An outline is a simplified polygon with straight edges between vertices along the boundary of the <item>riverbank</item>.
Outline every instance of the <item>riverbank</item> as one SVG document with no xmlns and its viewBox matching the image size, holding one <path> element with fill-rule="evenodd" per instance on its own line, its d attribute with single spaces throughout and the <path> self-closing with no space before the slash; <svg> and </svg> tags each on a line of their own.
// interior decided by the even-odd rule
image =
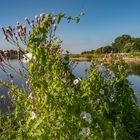
<svg viewBox="0 0 140 140">
<path fill-rule="evenodd" d="M 103 59 L 104 58 L 110 58 L 108 56 L 112 54 L 89 54 L 84 55 L 78 54 L 72 54 L 71 56 L 70 54 L 70 59 L 76 61 L 90 61 L 92 59 L 99 60 L 99 61 Z M 124 53 L 120 53 L 118 54 L 113 54 L 114 55 L 118 55 L 123 58 L 123 60 L 127 63 L 140 63 L 140 54 L 130 54 Z"/>
</svg>

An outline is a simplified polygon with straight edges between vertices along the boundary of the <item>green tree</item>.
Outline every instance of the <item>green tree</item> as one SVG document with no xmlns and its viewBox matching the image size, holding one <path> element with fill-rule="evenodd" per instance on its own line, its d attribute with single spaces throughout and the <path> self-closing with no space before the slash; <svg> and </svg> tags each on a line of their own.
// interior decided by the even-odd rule
<svg viewBox="0 0 140 140">
<path fill-rule="evenodd" d="M 131 36 L 129 35 L 124 35 L 117 37 L 112 44 L 113 48 L 116 48 L 114 49 L 118 52 L 123 52 L 123 48 L 125 44 L 130 42 L 131 40 Z"/>
</svg>

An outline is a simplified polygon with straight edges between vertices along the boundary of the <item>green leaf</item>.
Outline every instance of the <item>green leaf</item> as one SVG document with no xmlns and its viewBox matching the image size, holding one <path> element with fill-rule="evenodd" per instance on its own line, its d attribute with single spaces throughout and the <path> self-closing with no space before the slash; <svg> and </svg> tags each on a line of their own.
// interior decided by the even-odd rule
<svg viewBox="0 0 140 140">
<path fill-rule="evenodd" d="M 109 112 L 109 108 L 107 103 L 105 101 L 104 103 L 104 109 L 105 109 L 108 114 Z"/>
<path fill-rule="evenodd" d="M 41 117 L 38 119 L 37 120 L 35 124 L 35 125 L 32 126 L 32 131 L 36 129 L 37 129 L 38 126 L 43 122 L 45 117 L 43 117 L 45 116 Z"/>
<path fill-rule="evenodd" d="M 78 17 L 80 16 L 76 17 L 76 23 L 79 23 L 80 21 L 80 17 Z"/>
<path fill-rule="evenodd" d="M 65 15 L 66 14 L 61 13 L 58 15 L 57 22 L 59 24 L 61 20 Z"/>
<path fill-rule="evenodd" d="M 33 71 L 33 67 L 34 67 L 33 63 L 30 63 L 29 68 L 29 72 L 32 73 Z"/>
</svg>

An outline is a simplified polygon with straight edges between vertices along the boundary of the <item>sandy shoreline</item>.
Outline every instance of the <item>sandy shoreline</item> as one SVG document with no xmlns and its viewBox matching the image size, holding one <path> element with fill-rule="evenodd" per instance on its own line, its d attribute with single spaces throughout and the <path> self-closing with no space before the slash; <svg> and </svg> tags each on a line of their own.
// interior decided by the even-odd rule
<svg viewBox="0 0 140 140">
<path fill-rule="evenodd" d="M 140 63 L 140 58 L 139 57 L 123 57 L 123 59 L 126 63 Z M 74 60 L 74 61 L 90 61 L 91 59 L 86 57 L 71 57 L 70 60 Z M 103 59 L 99 57 L 99 58 L 97 58 L 97 59 Z M 96 58 L 95 59 L 96 59 Z"/>
<path fill-rule="evenodd" d="M 126 63 L 140 63 L 140 58 L 134 57 L 136 58 L 125 57 L 123 58 Z"/>
</svg>

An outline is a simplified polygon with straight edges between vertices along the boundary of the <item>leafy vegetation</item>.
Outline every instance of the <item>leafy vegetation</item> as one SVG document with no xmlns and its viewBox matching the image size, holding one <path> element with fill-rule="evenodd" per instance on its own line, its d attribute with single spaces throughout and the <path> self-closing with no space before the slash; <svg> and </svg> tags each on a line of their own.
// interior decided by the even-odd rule
<svg viewBox="0 0 140 140">
<path fill-rule="evenodd" d="M 1 113 L 0 120 L 0 140 L 12 139 L 16 139 L 20 140 L 24 139 L 31 140 L 37 139 L 52 140 L 70 140 L 68 139 L 77 140 L 77 139 L 84 140 L 122 140 L 126 139 L 129 140 L 140 139 L 139 130 L 140 132 L 140 112 L 136 102 L 134 92 L 129 85 L 127 78 L 126 80 L 127 70 L 127 66 L 123 60 L 119 57 L 117 58 L 113 56 L 109 59 L 104 59 L 100 67 L 97 63 L 93 61 L 87 77 L 83 79 L 76 77 L 72 74 L 72 63 L 69 58 L 68 54 L 62 55 L 61 42 L 55 35 L 56 28 L 63 18 L 68 20 L 72 19 L 77 21 L 78 24 L 80 17 L 73 18 L 67 17 L 61 13 L 57 15 L 49 14 L 41 14 L 40 17 L 36 17 L 36 23 L 32 23 L 26 18 L 27 23 L 32 27 L 32 33 L 30 30 L 28 42 L 25 34 L 27 33 L 27 29 L 21 24 L 17 23 L 17 28 L 20 40 L 26 44 L 26 48 L 29 53 L 25 57 L 29 62 L 26 67 L 23 65 L 20 55 L 23 51 L 16 36 L 14 38 L 14 31 L 11 27 L 7 28 L 3 28 L 6 40 L 11 43 L 11 36 L 18 49 L 19 60 L 22 66 L 27 71 L 18 73 L 26 80 L 24 87 L 18 87 L 14 82 L 9 79 L 7 82 L 1 81 L 1 85 L 6 86 L 7 87 L 13 110 L 10 110 L 4 114 Z M 1 63 L 5 66 L 6 61 L 2 54 L 1 56 L 2 60 Z"/>
<path fill-rule="evenodd" d="M 139 52 L 140 50 L 140 38 L 136 38 L 132 37 L 129 35 L 124 35 L 117 37 L 112 44 L 113 45 L 108 45 L 104 47 L 101 47 L 95 50 L 88 51 L 82 52 L 82 54 L 93 53 L 101 54 L 104 53 L 102 54 L 107 53 L 126 53 L 135 52 Z"/>
</svg>

